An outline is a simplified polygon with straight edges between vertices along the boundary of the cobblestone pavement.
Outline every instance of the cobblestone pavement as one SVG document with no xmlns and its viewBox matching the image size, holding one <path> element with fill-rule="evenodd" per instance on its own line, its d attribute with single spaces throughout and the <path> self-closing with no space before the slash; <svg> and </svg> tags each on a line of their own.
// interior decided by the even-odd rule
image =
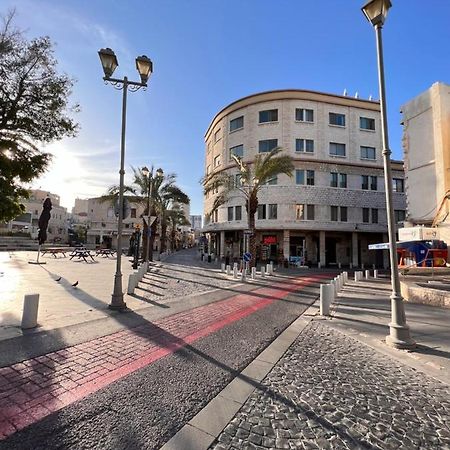
<svg viewBox="0 0 450 450">
<path fill-rule="evenodd" d="M 394 361 L 359 342 L 336 331 L 317 321 L 313 321 L 302 333 L 262 383 L 261 387 L 254 392 L 212 446 L 213 450 L 236 449 L 350 449 L 450 449 L 450 390 L 447 386 L 415 370 Z"/>
</svg>

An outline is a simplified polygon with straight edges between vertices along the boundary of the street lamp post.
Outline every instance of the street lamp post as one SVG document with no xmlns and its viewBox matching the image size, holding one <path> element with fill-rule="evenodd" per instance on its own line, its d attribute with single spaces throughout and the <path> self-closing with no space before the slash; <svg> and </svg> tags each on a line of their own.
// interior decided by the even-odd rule
<svg viewBox="0 0 450 450">
<path fill-rule="evenodd" d="M 405 310 L 400 288 L 400 283 L 398 269 L 396 240 L 394 214 L 392 196 L 392 185 L 391 164 L 390 159 L 391 151 L 389 147 L 387 117 L 385 88 L 383 55 L 382 40 L 382 28 L 386 18 L 388 10 L 392 6 L 390 0 L 371 0 L 361 8 L 368 21 L 374 26 L 376 34 L 378 70 L 382 136 L 384 173 L 385 184 L 386 188 L 386 203 L 389 243 L 391 275 L 392 292 L 391 297 L 391 322 L 389 323 L 390 333 L 386 338 L 386 343 L 391 346 L 401 349 L 411 349 L 415 347 L 415 343 L 411 337 L 409 327 L 406 322 Z"/>
<path fill-rule="evenodd" d="M 119 203 L 118 225 L 117 244 L 117 250 L 116 271 L 114 281 L 114 287 L 112 295 L 111 302 L 108 307 L 115 310 L 123 310 L 127 308 L 123 298 L 121 265 L 122 247 L 123 216 L 124 196 L 124 176 L 125 172 L 124 168 L 125 150 L 126 115 L 127 99 L 127 93 L 129 89 L 132 93 L 142 88 L 146 88 L 148 79 L 153 70 L 153 65 L 151 60 L 145 56 L 136 57 L 136 66 L 142 82 L 129 81 L 127 77 L 121 79 L 111 78 L 118 65 L 117 57 L 111 48 L 102 49 L 98 52 L 104 72 L 104 81 L 113 85 L 117 90 L 123 90 L 122 107 L 121 151 L 120 162 Z"/>
</svg>

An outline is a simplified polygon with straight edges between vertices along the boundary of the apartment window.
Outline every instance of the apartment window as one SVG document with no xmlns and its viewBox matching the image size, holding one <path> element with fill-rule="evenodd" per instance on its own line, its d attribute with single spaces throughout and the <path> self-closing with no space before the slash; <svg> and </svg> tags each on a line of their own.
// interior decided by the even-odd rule
<svg viewBox="0 0 450 450">
<path fill-rule="evenodd" d="M 377 176 L 370 176 L 370 189 L 376 191 L 377 189 L 377 180 L 378 180 Z"/>
<path fill-rule="evenodd" d="M 230 120 L 230 124 L 229 129 L 230 127 L 230 132 L 243 128 L 244 124 L 244 116 L 241 116 L 234 119 Z"/>
<path fill-rule="evenodd" d="M 330 176 L 331 174 L 330 186 L 333 187 L 338 187 L 338 173 L 332 172 L 331 172 Z"/>
<path fill-rule="evenodd" d="M 305 210 L 304 205 L 302 204 L 296 204 L 295 208 L 296 214 L 296 220 L 304 220 L 305 218 L 304 214 Z"/>
<path fill-rule="evenodd" d="M 333 172 L 329 175 L 331 175 L 330 185 L 331 187 L 335 187 L 346 188 L 347 186 L 347 174 L 337 173 Z"/>
<path fill-rule="evenodd" d="M 360 149 L 360 154 L 361 159 L 375 160 L 376 158 L 376 149 L 373 147 L 361 146 Z"/>
<path fill-rule="evenodd" d="M 227 216 L 227 220 L 229 221 L 233 221 L 233 207 L 228 207 L 227 214 L 228 212 Z"/>
<path fill-rule="evenodd" d="M 278 140 L 276 139 L 269 139 L 267 140 L 263 140 L 259 141 L 259 153 L 269 152 L 278 146 Z"/>
<path fill-rule="evenodd" d="M 347 174 L 344 174 L 340 173 L 339 176 L 339 187 L 342 188 L 347 188 Z"/>
<path fill-rule="evenodd" d="M 211 143 L 211 142 L 210 140 L 207 144 L 207 153 L 209 154 L 211 151 L 211 146 L 212 148 Z"/>
<path fill-rule="evenodd" d="M 372 223 L 376 224 L 377 222 L 378 224 L 378 209 L 374 208 L 372 208 L 371 211 L 372 219 Z"/>
<path fill-rule="evenodd" d="M 236 206 L 235 209 L 235 220 L 242 220 L 242 206 Z"/>
<path fill-rule="evenodd" d="M 339 143 L 330 143 L 329 146 L 329 154 L 332 156 L 341 156 L 345 157 L 346 153 L 346 148 L 345 144 Z"/>
<path fill-rule="evenodd" d="M 347 207 L 340 207 L 340 220 L 343 222 L 347 222 L 347 214 L 348 212 Z"/>
<path fill-rule="evenodd" d="M 296 180 L 296 184 L 299 185 L 304 185 L 305 183 L 305 171 L 303 170 L 296 170 L 295 172 Z"/>
<path fill-rule="evenodd" d="M 363 223 L 369 223 L 369 217 L 370 209 L 368 208 L 362 208 L 362 219 Z"/>
<path fill-rule="evenodd" d="M 131 208 L 130 213 L 130 217 L 132 218 L 136 218 L 136 208 Z"/>
<path fill-rule="evenodd" d="M 338 207 L 336 206 L 330 206 L 330 210 L 331 214 L 330 215 L 331 221 L 338 221 Z"/>
<path fill-rule="evenodd" d="M 395 221 L 396 223 L 403 222 L 404 222 L 406 217 L 405 210 L 394 210 L 394 215 Z"/>
<path fill-rule="evenodd" d="M 242 176 L 239 172 L 238 174 L 235 174 L 235 186 L 238 187 L 242 186 Z"/>
<path fill-rule="evenodd" d="M 259 114 L 259 123 L 275 122 L 278 121 L 278 109 L 271 109 L 273 110 L 268 110 L 260 111 Z"/>
<path fill-rule="evenodd" d="M 309 185 L 314 185 L 315 183 L 315 174 L 314 170 L 307 170 L 306 173 L 306 184 Z"/>
<path fill-rule="evenodd" d="M 212 221 L 217 223 L 218 221 L 218 211 L 217 209 L 213 211 L 212 217 Z"/>
<path fill-rule="evenodd" d="M 306 205 L 307 207 L 307 220 L 314 220 L 315 218 L 315 205 Z"/>
<path fill-rule="evenodd" d="M 275 176 L 269 179 L 264 183 L 267 185 L 277 185 L 278 181 L 277 176 Z"/>
<path fill-rule="evenodd" d="M 221 129 L 219 128 L 214 134 L 214 142 L 217 142 L 220 138 L 220 133 Z"/>
<path fill-rule="evenodd" d="M 310 109 L 308 109 L 296 108 L 295 115 L 295 119 L 296 121 L 307 122 L 313 122 L 314 120 L 314 111 Z"/>
<path fill-rule="evenodd" d="M 258 220 L 265 219 L 266 219 L 266 205 L 264 204 L 259 204 L 258 207 L 257 212 L 258 216 Z"/>
<path fill-rule="evenodd" d="M 211 165 L 209 165 L 207 166 L 206 175 L 209 175 L 211 172 Z"/>
<path fill-rule="evenodd" d="M 231 147 L 230 150 L 230 158 L 232 154 L 240 158 L 244 158 L 243 157 L 244 150 L 243 145 L 236 145 L 238 146 Z"/>
<path fill-rule="evenodd" d="M 335 113 L 331 113 L 330 111 L 329 116 L 329 123 L 330 125 L 345 126 L 345 115 L 343 114 Z"/>
<path fill-rule="evenodd" d="M 218 156 L 214 157 L 214 166 L 215 168 L 219 166 L 220 166 L 221 162 L 220 157 L 220 155 L 216 155 Z"/>
<path fill-rule="evenodd" d="M 393 178 L 393 191 L 396 192 L 404 192 L 404 179 Z"/>
<path fill-rule="evenodd" d="M 314 141 L 310 139 L 296 139 L 296 144 L 295 148 L 296 152 L 302 152 L 313 153 L 314 151 Z"/>
<path fill-rule="evenodd" d="M 269 204 L 268 213 L 268 219 L 277 219 L 277 204 Z"/>
<path fill-rule="evenodd" d="M 369 130 L 375 130 L 375 119 L 372 118 L 360 117 L 360 129 Z"/>
</svg>

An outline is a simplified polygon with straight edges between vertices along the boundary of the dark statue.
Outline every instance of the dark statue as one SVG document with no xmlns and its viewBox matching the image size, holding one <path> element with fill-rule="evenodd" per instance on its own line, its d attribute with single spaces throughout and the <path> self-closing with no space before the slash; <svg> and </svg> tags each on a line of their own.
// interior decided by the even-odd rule
<svg viewBox="0 0 450 450">
<path fill-rule="evenodd" d="M 52 204 L 50 198 L 47 197 L 43 204 L 43 209 L 38 221 L 39 232 L 38 233 L 38 242 L 41 246 L 47 239 L 47 230 L 49 221 L 51 216 L 50 212 L 52 208 Z"/>
</svg>

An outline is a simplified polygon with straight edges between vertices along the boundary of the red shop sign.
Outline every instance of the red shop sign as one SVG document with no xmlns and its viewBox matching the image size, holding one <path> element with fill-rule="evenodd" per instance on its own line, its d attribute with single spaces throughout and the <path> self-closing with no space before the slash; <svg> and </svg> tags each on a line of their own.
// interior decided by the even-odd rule
<svg viewBox="0 0 450 450">
<path fill-rule="evenodd" d="M 263 239 L 263 244 L 269 245 L 270 244 L 275 244 L 277 243 L 277 239 L 275 235 L 274 237 L 273 235 L 271 236 L 264 236 Z"/>
</svg>

